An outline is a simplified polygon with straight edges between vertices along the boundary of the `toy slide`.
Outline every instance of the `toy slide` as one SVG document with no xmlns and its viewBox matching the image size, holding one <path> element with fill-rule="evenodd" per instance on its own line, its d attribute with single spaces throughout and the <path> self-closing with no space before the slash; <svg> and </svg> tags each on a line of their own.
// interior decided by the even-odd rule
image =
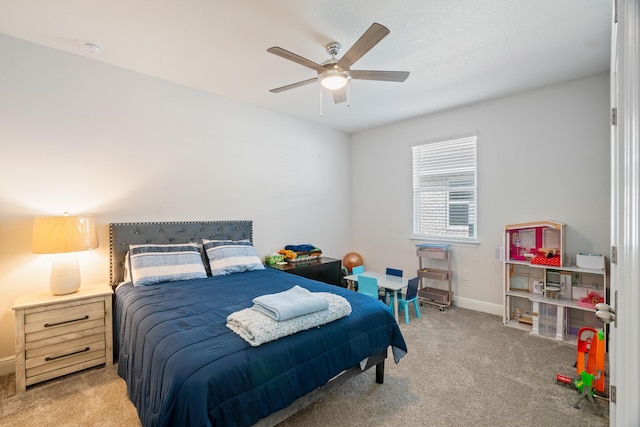
<svg viewBox="0 0 640 427">
<path fill-rule="evenodd" d="M 577 350 L 576 371 L 578 378 L 572 379 L 564 375 L 558 374 L 556 380 L 560 383 L 567 385 L 573 386 L 581 393 L 579 398 L 573 406 L 578 409 L 580 403 L 585 397 L 593 403 L 593 395 L 597 392 L 603 395 L 605 388 L 605 375 L 604 371 L 605 363 L 605 350 L 604 333 L 602 329 L 598 330 L 588 327 L 580 329 L 578 333 Z"/>
</svg>

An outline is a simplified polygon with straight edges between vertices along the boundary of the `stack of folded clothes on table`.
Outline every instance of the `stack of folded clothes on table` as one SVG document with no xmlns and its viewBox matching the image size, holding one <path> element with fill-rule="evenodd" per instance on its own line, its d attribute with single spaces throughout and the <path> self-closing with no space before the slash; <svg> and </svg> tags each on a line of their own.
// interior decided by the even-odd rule
<svg viewBox="0 0 640 427">
<path fill-rule="evenodd" d="M 318 258 L 322 256 L 322 251 L 318 248 L 313 245 L 309 244 L 302 244 L 298 245 L 286 245 L 284 249 L 279 252 L 285 256 L 285 260 L 291 262 L 304 261 Z"/>
</svg>

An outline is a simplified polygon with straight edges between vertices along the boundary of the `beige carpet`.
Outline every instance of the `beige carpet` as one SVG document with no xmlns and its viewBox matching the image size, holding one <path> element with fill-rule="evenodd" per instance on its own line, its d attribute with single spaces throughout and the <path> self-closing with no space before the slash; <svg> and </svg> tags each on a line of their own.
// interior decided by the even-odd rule
<svg viewBox="0 0 640 427">
<path fill-rule="evenodd" d="M 432 306 L 422 306 L 423 317 L 417 320 L 411 310 L 411 323 L 401 327 L 409 348 L 409 354 L 397 364 L 387 361 L 384 385 L 375 384 L 374 372 L 370 371 L 347 382 L 336 391 L 282 423 L 281 427 L 295 426 L 322 427 L 327 425 L 344 426 L 608 426 L 608 406 L 605 400 L 597 398 L 595 405 L 584 399 L 577 410 L 572 406 L 580 395 L 574 389 L 555 383 L 557 373 L 573 376 L 577 347 L 530 335 L 525 332 L 503 326 L 499 317 L 453 307 L 442 313 Z M 15 395 L 15 379 L 13 375 L 0 377 L 0 426 L 139 426 L 136 410 L 127 398 L 125 383 L 117 376 L 116 365 L 104 368 L 93 369 L 29 387 L 26 394 Z"/>
</svg>

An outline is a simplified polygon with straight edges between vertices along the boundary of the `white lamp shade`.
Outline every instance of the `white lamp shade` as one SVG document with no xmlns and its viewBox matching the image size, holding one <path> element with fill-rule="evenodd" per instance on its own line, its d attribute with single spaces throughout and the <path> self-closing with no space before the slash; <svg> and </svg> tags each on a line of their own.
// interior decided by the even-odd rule
<svg viewBox="0 0 640 427">
<path fill-rule="evenodd" d="M 33 238 L 33 253 L 44 254 L 84 251 L 97 248 L 98 244 L 97 233 L 95 227 L 95 223 L 92 215 L 85 215 L 83 216 L 64 216 L 36 217 L 34 221 Z"/>
</svg>

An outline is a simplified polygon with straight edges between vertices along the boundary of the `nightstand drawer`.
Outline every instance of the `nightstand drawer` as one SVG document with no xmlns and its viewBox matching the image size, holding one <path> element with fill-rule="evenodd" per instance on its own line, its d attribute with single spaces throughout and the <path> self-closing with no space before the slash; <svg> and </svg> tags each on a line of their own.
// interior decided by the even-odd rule
<svg viewBox="0 0 640 427">
<path fill-rule="evenodd" d="M 52 336 L 65 334 L 104 325 L 105 310 L 104 303 L 104 298 L 87 304 L 82 304 L 82 301 L 62 307 L 54 306 L 47 307 L 47 309 L 42 308 L 25 310 L 25 326 L 26 342 L 34 341 Z"/>
<path fill-rule="evenodd" d="M 62 342 L 57 344 L 41 347 L 26 351 L 27 385 L 29 382 L 29 378 L 45 373 L 92 360 L 101 359 L 100 363 L 104 363 L 105 349 L 105 344 L 104 333 Z"/>
<path fill-rule="evenodd" d="M 26 351 L 26 380 L 27 384 L 41 381 L 41 378 L 34 381 L 30 379 L 49 373 L 53 372 L 52 378 L 60 375 L 58 371 L 65 368 L 91 361 L 93 365 L 105 363 L 105 332 L 76 339 L 71 339 L 57 344 L 45 346 Z"/>
</svg>

